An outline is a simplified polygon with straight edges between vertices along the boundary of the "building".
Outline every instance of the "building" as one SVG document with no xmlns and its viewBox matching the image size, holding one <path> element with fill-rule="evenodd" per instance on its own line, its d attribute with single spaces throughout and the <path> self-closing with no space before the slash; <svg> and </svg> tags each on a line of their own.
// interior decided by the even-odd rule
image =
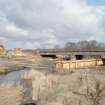
<svg viewBox="0 0 105 105">
<path fill-rule="evenodd" d="M 23 53 L 21 48 L 14 48 L 16 49 L 9 50 L 7 51 L 7 55 L 8 57 L 17 56 L 23 56 Z"/>
<path fill-rule="evenodd" d="M 14 55 L 18 56 L 22 56 L 23 55 L 22 50 L 21 48 L 15 48 L 13 51 Z"/>
<path fill-rule="evenodd" d="M 4 55 L 6 52 L 6 51 L 3 45 L 0 45 L 0 55 Z"/>
</svg>

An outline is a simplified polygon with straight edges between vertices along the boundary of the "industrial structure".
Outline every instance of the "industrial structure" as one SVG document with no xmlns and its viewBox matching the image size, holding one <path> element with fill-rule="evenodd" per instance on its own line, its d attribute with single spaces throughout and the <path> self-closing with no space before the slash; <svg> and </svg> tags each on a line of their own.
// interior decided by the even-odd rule
<svg viewBox="0 0 105 105">
<path fill-rule="evenodd" d="M 6 50 L 4 46 L 2 45 L 0 45 L 0 55 L 2 55 L 6 53 Z"/>
<path fill-rule="evenodd" d="M 45 51 L 43 52 L 44 51 L 40 52 L 40 55 L 43 57 L 49 57 L 55 59 L 55 63 L 56 71 L 60 72 L 59 71 L 59 70 L 61 71 L 63 70 L 70 71 L 74 69 L 88 68 L 92 67 L 103 66 L 105 65 L 105 51 L 67 51 L 69 52 L 63 51 Z"/>
</svg>

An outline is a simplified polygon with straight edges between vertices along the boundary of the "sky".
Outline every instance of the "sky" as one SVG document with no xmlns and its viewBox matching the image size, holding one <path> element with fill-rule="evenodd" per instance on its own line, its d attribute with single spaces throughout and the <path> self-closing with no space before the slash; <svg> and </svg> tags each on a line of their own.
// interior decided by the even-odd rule
<svg viewBox="0 0 105 105">
<path fill-rule="evenodd" d="M 34 48 L 32 49 L 39 48 L 51 48 L 57 45 L 62 46 L 67 42 L 75 42 L 83 40 L 96 40 L 101 42 L 105 42 L 105 0 L 0 0 L 0 43 L 5 45 L 8 48 L 14 48 L 19 47 L 29 49 Z"/>
<path fill-rule="evenodd" d="M 105 5 L 105 0 L 87 0 L 88 3 L 94 5 Z"/>
</svg>

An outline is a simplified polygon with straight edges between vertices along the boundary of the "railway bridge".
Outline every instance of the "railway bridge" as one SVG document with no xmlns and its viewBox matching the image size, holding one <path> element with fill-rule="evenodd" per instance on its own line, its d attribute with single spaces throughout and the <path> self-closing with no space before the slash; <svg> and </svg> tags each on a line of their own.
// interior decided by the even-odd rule
<svg viewBox="0 0 105 105">
<path fill-rule="evenodd" d="M 105 59 L 105 51 L 66 51 L 68 52 L 64 51 L 42 51 L 44 52 L 40 52 L 40 55 L 44 57 L 46 57 L 57 58 L 62 56 L 65 57 L 69 57 L 73 58 L 74 57 L 80 60 L 84 58 L 89 57 L 91 58 L 92 57 Z"/>
</svg>

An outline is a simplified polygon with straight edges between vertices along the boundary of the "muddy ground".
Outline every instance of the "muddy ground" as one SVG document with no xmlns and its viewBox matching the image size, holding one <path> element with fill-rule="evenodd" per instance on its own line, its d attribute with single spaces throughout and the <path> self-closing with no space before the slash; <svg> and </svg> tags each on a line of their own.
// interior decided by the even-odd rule
<svg viewBox="0 0 105 105">
<path fill-rule="evenodd" d="M 53 67 L 53 61 L 50 59 L 41 59 L 38 61 L 31 61 L 31 67 L 23 70 L 19 70 L 10 72 L 6 74 L 2 74 L 0 77 L 0 105 L 18 105 L 24 100 L 30 100 L 32 99 L 37 100 L 43 105 L 105 105 L 105 67 L 94 68 L 88 69 L 82 69 L 67 73 L 62 73 L 52 72 L 54 68 Z M 21 61 L 24 62 L 24 61 L 25 60 Z"/>
</svg>

